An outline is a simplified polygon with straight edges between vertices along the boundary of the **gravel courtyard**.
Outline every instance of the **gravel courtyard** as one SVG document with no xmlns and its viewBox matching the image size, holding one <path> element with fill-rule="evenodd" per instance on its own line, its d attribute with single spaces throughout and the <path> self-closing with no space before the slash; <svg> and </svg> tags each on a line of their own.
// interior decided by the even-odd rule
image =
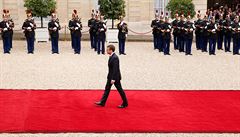
<svg viewBox="0 0 240 137">
<path fill-rule="evenodd" d="M 127 42 L 127 56 L 120 56 L 121 67 L 123 79 L 123 85 L 125 89 L 144 89 L 189 90 L 230 89 L 235 90 L 240 89 L 240 56 L 234 56 L 230 53 L 226 53 L 222 51 L 217 51 L 217 56 L 210 56 L 206 53 L 203 53 L 195 50 L 193 45 L 193 56 L 186 56 L 175 51 L 171 50 L 172 56 L 165 56 L 154 50 L 151 42 L 144 43 L 138 42 Z M 36 44 L 36 50 L 34 55 L 30 55 L 26 54 L 26 41 L 14 41 L 14 48 L 11 55 L 6 55 L 2 54 L 2 47 L 0 50 L 0 82 L 0 88 L 5 89 L 103 89 L 106 81 L 108 56 L 106 55 L 98 55 L 90 49 L 90 45 L 89 42 L 82 42 L 82 55 L 74 55 L 70 47 L 70 42 L 60 42 L 60 55 L 52 55 L 50 49 L 50 43 L 40 43 Z"/>
<path fill-rule="evenodd" d="M 121 67 L 123 79 L 122 83 L 125 89 L 132 89 L 187 90 L 240 90 L 240 56 L 234 56 L 230 53 L 226 53 L 222 51 L 217 51 L 217 56 L 210 56 L 206 53 L 202 53 L 195 50 L 195 44 L 193 47 L 193 56 L 186 56 L 170 49 L 172 56 L 165 56 L 154 50 L 151 42 L 128 42 L 126 46 L 127 56 L 120 56 Z M 60 42 L 60 55 L 52 55 L 50 49 L 50 43 L 37 43 L 35 54 L 31 55 L 26 54 L 26 41 L 14 41 L 14 48 L 11 55 L 6 55 L 2 54 L 2 47 L 0 50 L 0 89 L 103 89 L 106 81 L 108 56 L 106 55 L 98 55 L 90 49 L 90 45 L 89 42 L 82 42 L 82 55 L 74 55 L 70 46 L 70 42 Z M 0 134 L 0 137 L 90 137 L 88 136 L 97 137 L 194 137 L 240 137 L 240 134 L 31 134 Z"/>
</svg>

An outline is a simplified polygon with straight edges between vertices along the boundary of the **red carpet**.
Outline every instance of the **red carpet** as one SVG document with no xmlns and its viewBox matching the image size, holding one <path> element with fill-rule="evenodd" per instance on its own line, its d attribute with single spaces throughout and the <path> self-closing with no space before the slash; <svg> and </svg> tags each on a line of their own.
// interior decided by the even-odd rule
<svg viewBox="0 0 240 137">
<path fill-rule="evenodd" d="M 105 108 L 96 107 L 93 103 L 101 97 L 102 93 L 101 91 L 72 91 L 64 90 L 58 91 L 50 90 L 46 91 L 10 90 L 0 90 L 0 132 L 21 132 L 36 133 L 41 132 L 45 133 L 68 132 L 132 132 L 174 132 L 185 132 L 192 133 L 196 132 L 203 133 L 213 133 L 240 132 L 240 91 L 180 91 L 127 91 L 127 95 L 129 100 L 129 108 L 122 110 L 115 107 L 121 103 L 121 101 L 116 91 L 112 93 Z"/>
</svg>

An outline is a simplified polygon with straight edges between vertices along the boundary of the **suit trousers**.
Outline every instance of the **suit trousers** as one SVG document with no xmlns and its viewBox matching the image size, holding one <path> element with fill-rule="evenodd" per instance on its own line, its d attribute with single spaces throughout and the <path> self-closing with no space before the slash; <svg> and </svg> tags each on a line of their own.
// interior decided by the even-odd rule
<svg viewBox="0 0 240 137">
<path fill-rule="evenodd" d="M 118 91 L 123 101 L 123 104 L 121 105 L 128 105 L 128 103 L 126 95 L 123 89 L 120 81 L 115 81 L 115 82 L 114 84 Z M 111 85 L 111 80 L 108 80 L 105 87 L 105 91 L 102 97 L 101 102 L 101 103 L 105 105 L 106 102 L 108 98 L 109 94 L 111 90 L 112 84 Z"/>
</svg>

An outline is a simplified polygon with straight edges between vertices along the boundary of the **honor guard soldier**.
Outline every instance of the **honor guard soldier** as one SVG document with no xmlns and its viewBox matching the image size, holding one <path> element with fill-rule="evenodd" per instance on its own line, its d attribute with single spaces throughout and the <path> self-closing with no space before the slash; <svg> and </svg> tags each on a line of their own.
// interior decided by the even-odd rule
<svg viewBox="0 0 240 137">
<path fill-rule="evenodd" d="M 184 48 L 185 38 L 184 34 L 185 35 L 184 27 L 185 25 L 185 20 L 184 22 L 185 18 L 183 13 L 182 13 L 180 21 L 178 22 L 179 36 L 179 42 L 178 40 L 179 44 L 179 52 L 184 52 Z"/>
<path fill-rule="evenodd" d="M 209 52 L 207 51 L 208 39 L 208 33 L 207 26 L 209 22 L 208 21 L 208 16 L 206 15 L 205 14 L 204 19 L 201 24 L 201 33 L 200 31 L 201 35 L 200 33 L 202 39 L 201 42 L 201 48 L 202 52 Z"/>
<path fill-rule="evenodd" d="M 164 17 L 163 12 L 161 12 L 159 24 L 158 22 L 158 28 L 160 33 L 159 34 L 158 44 L 159 52 L 163 52 L 164 48 L 163 43 L 163 33 L 165 30 L 164 29 L 164 25 L 165 21 L 164 23 Z"/>
<path fill-rule="evenodd" d="M 98 55 L 100 55 L 100 51 L 102 54 L 105 54 L 105 48 L 106 34 L 107 29 L 106 24 L 104 20 L 104 16 L 101 16 L 100 18 L 100 22 L 98 26 L 98 31 L 97 33 L 98 37 L 97 35 L 98 39 L 98 43 L 97 46 L 98 44 L 97 51 Z"/>
<path fill-rule="evenodd" d="M 3 43 L 3 48 L 4 54 L 10 54 L 10 34 L 11 36 L 10 31 L 10 26 L 8 20 L 7 10 L 3 10 L 3 16 L 2 14 L 3 20 L 4 21 L 0 22 L 0 27 Z"/>
<path fill-rule="evenodd" d="M 217 32 L 216 33 L 217 29 L 217 24 L 215 23 L 215 19 L 213 15 L 210 19 L 211 22 L 208 24 L 207 28 L 209 35 L 209 55 L 217 55 L 215 54 L 216 46 Z"/>
<path fill-rule="evenodd" d="M 169 21 L 169 17 L 167 12 L 166 14 L 164 26 L 163 39 L 164 53 L 164 55 L 170 55 L 170 47 L 171 35 L 171 31 L 172 27 L 170 22 Z"/>
<path fill-rule="evenodd" d="M 239 16 L 236 16 L 232 25 L 232 29 L 233 43 L 233 55 L 240 55 L 239 53 L 240 45 L 240 29 Z"/>
<path fill-rule="evenodd" d="M 128 33 L 128 25 L 124 22 L 123 17 L 124 16 L 120 16 L 120 23 L 117 24 L 117 27 L 119 31 L 118 33 L 119 47 L 119 54 L 122 55 L 126 55 L 125 50 L 125 44 Z"/>
<path fill-rule="evenodd" d="M 81 40 L 82 34 L 81 32 L 82 28 L 82 24 L 79 18 L 78 17 L 77 10 L 74 10 L 72 14 L 73 18 L 74 18 L 72 22 L 69 27 L 71 31 L 73 39 L 72 37 L 72 41 L 75 55 L 76 54 L 80 54 L 81 50 Z"/>
<path fill-rule="evenodd" d="M 178 31 L 179 33 L 179 31 L 177 26 L 179 21 L 179 17 L 178 12 L 176 12 L 175 17 L 175 18 L 172 22 L 173 33 L 174 41 L 174 48 L 175 50 L 179 49 L 178 45 L 179 47 L 178 43 L 179 37 L 178 39 L 179 35 Z"/>
<path fill-rule="evenodd" d="M 224 42 L 225 52 L 231 52 L 230 49 L 231 40 L 232 28 L 232 24 L 229 14 L 228 16 L 227 14 L 226 19 L 223 23 L 224 29 Z"/>
<path fill-rule="evenodd" d="M 70 20 L 69 21 L 68 27 L 70 31 L 71 39 L 71 46 L 73 50 L 74 48 L 74 44 L 73 41 L 74 43 L 73 38 L 73 29 L 70 28 L 70 26 L 72 26 L 75 16 L 74 18 L 74 14 L 72 14 L 72 19 Z"/>
<path fill-rule="evenodd" d="M 193 32 L 195 28 L 194 24 L 195 23 L 191 22 L 191 18 L 190 13 L 188 13 L 187 20 L 184 26 L 185 34 L 185 44 L 186 42 L 185 47 L 186 45 L 185 50 L 185 55 L 192 55 L 191 51 L 192 47 L 193 36 Z"/>
<path fill-rule="evenodd" d="M 217 27 L 218 25 L 217 32 L 217 49 L 219 50 L 223 50 L 223 38 L 224 34 L 223 29 L 223 22 L 224 22 L 223 18 L 223 14 L 220 14 L 219 16 L 219 20 L 217 22 Z"/>
<path fill-rule="evenodd" d="M 100 15 L 97 13 L 95 16 L 95 20 L 94 24 L 93 31 L 94 34 L 93 34 L 95 38 L 94 41 L 94 50 L 97 51 L 99 38 L 99 34 L 98 29 L 100 25 L 101 21 L 100 23 Z"/>
<path fill-rule="evenodd" d="M 59 48 L 58 44 L 59 40 L 59 31 L 61 28 L 59 21 L 57 18 L 55 11 L 53 11 L 51 15 L 52 18 L 48 24 L 48 28 L 51 39 L 52 47 L 52 54 L 59 54 Z"/>
<path fill-rule="evenodd" d="M 202 39 L 201 40 L 200 30 L 201 32 L 200 25 L 202 21 L 201 17 L 201 13 L 199 9 L 197 16 L 198 19 L 194 22 L 194 24 L 196 28 L 195 32 L 196 40 L 196 48 L 197 50 L 201 50 L 201 48 L 200 43 Z"/>
<path fill-rule="evenodd" d="M 157 26 L 159 22 L 159 14 L 157 10 L 155 14 L 155 19 L 153 20 L 152 21 L 151 25 L 153 37 L 154 49 L 154 50 L 158 49 L 158 39 L 159 31 L 157 27 Z"/>
<path fill-rule="evenodd" d="M 27 46 L 28 54 L 34 54 L 34 49 L 35 33 L 36 25 L 33 18 L 32 17 L 32 12 L 29 10 L 26 11 L 27 15 L 27 18 L 23 24 L 22 28 L 24 31 L 27 42 Z"/>
<path fill-rule="evenodd" d="M 91 45 L 91 49 L 95 49 L 95 44 L 94 43 L 96 35 L 96 32 L 94 32 L 95 16 L 94 10 L 93 10 L 91 15 L 91 19 L 88 20 L 88 24 L 90 37 Z"/>
<path fill-rule="evenodd" d="M 9 10 L 7 10 L 8 20 L 10 28 L 10 50 L 11 50 L 13 46 L 12 47 L 13 33 L 13 29 L 15 26 L 13 19 L 11 18 Z"/>
</svg>

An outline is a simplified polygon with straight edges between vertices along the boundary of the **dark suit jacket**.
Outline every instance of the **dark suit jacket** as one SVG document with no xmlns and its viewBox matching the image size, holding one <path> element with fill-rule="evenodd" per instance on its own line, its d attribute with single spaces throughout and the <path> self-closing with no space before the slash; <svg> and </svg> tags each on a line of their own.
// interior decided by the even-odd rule
<svg viewBox="0 0 240 137">
<path fill-rule="evenodd" d="M 121 80 L 121 74 L 120 69 L 119 60 L 118 56 L 114 53 L 113 54 L 109 59 L 108 64 L 109 72 L 107 78 L 108 80 L 112 80 L 119 81 Z"/>
</svg>

